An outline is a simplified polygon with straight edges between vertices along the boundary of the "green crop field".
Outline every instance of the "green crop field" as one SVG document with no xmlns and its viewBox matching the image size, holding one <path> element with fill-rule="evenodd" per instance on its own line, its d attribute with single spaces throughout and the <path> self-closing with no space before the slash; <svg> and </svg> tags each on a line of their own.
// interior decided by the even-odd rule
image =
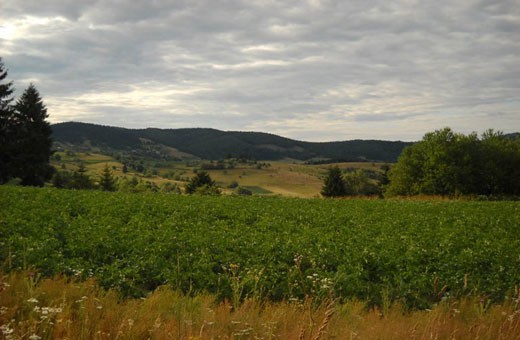
<svg viewBox="0 0 520 340">
<path fill-rule="evenodd" d="M 205 197 L 159 194 L 135 194 L 11 187 L 2 186 L 0 190 L 0 263 L 4 271 L 23 269 L 35 270 L 46 276 L 62 273 L 83 278 L 94 276 L 104 288 L 114 287 L 129 296 L 141 296 L 161 285 L 167 285 L 191 294 L 210 292 L 222 298 L 235 299 L 250 297 L 279 300 L 312 296 L 318 298 L 332 295 L 341 299 L 358 298 L 373 304 L 401 301 L 410 307 L 425 308 L 446 297 L 460 297 L 473 294 L 498 302 L 508 296 L 520 281 L 520 202 L 376 200 L 335 200 L 270 197 Z"/>
</svg>

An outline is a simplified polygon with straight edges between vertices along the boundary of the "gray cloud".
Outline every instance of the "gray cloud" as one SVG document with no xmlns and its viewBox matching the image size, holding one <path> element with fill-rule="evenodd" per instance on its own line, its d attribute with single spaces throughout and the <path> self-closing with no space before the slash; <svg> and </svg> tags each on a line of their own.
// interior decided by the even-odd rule
<svg viewBox="0 0 520 340">
<path fill-rule="evenodd" d="M 0 6 L 0 52 L 19 91 L 33 81 L 44 96 L 52 121 L 76 120 L 131 127 L 211 127 L 229 130 L 261 130 L 300 139 L 329 140 L 358 138 L 419 139 L 425 132 L 446 126 L 465 132 L 482 131 L 491 127 L 509 132 L 520 130 L 520 68 L 520 7 L 516 1 L 357 1 L 324 0 L 294 1 L 129 1 L 47 1 L 43 4 L 33 1 L 4 0 Z"/>
</svg>

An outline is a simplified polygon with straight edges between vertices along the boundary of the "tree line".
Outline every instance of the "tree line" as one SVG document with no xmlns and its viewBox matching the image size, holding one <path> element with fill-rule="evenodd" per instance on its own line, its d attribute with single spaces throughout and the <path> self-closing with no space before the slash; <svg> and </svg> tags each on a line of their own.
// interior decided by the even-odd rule
<svg viewBox="0 0 520 340">
<path fill-rule="evenodd" d="M 15 103 L 13 95 L 14 90 L 12 81 L 5 81 L 8 74 L 0 56 L 0 185 L 18 178 L 22 185 L 43 186 L 51 177 L 53 173 L 53 167 L 48 163 L 51 155 L 52 141 L 51 137 L 52 131 L 50 125 L 46 120 L 48 116 L 46 108 L 38 91 L 31 83 Z"/>
<path fill-rule="evenodd" d="M 475 132 L 467 135 L 454 132 L 449 127 L 425 134 L 422 140 L 404 149 L 397 162 L 393 167 L 384 169 L 386 174 L 378 184 L 381 193 L 387 196 L 437 195 L 444 196 L 486 196 L 501 197 L 520 196 L 520 138 L 507 136 L 500 132 L 488 130 L 479 137 Z M 351 195 L 369 195 L 367 188 L 368 179 L 356 179 L 349 175 L 343 175 L 339 168 L 330 168 L 321 193 L 326 197 L 335 197 Z M 365 185 L 360 188 L 360 183 Z"/>
</svg>

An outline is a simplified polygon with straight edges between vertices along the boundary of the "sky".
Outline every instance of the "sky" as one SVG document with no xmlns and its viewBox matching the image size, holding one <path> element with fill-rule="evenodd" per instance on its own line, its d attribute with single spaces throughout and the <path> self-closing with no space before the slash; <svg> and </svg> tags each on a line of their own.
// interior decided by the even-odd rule
<svg viewBox="0 0 520 340">
<path fill-rule="evenodd" d="M 345 0 L 274 1 L 236 0 L 95 0 L 1 0 L 0 5 L 0 54 L 19 96 L 31 82 L 39 90 L 48 109 L 50 122 L 77 121 L 131 128 L 157 127 L 162 128 L 206 127 L 227 130 L 268 132 L 299 140 L 322 141 L 359 139 L 418 140 L 427 132 L 448 126 L 460 133 L 483 132 L 490 127 L 507 133 L 520 131 L 520 0 L 481 1 Z"/>
</svg>

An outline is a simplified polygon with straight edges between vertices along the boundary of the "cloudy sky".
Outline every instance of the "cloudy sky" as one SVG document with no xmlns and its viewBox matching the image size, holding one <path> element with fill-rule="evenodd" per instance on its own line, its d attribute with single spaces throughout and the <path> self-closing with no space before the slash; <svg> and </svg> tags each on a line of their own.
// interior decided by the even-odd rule
<svg viewBox="0 0 520 340">
<path fill-rule="evenodd" d="M 51 122 L 80 121 L 133 128 L 152 127 L 170 128 L 195 127 L 269 132 L 301 140 L 318 141 L 368 139 L 417 140 L 426 132 L 447 126 L 465 133 L 493 128 L 507 132 L 520 131 L 520 1 L 454 0 L 419 1 L 353 0 L 264 1 L 246 0 L 111 0 L 1 0 L 0 5 L 0 53 L 19 94 L 32 81 L 40 91 L 48 108 Z"/>
</svg>

